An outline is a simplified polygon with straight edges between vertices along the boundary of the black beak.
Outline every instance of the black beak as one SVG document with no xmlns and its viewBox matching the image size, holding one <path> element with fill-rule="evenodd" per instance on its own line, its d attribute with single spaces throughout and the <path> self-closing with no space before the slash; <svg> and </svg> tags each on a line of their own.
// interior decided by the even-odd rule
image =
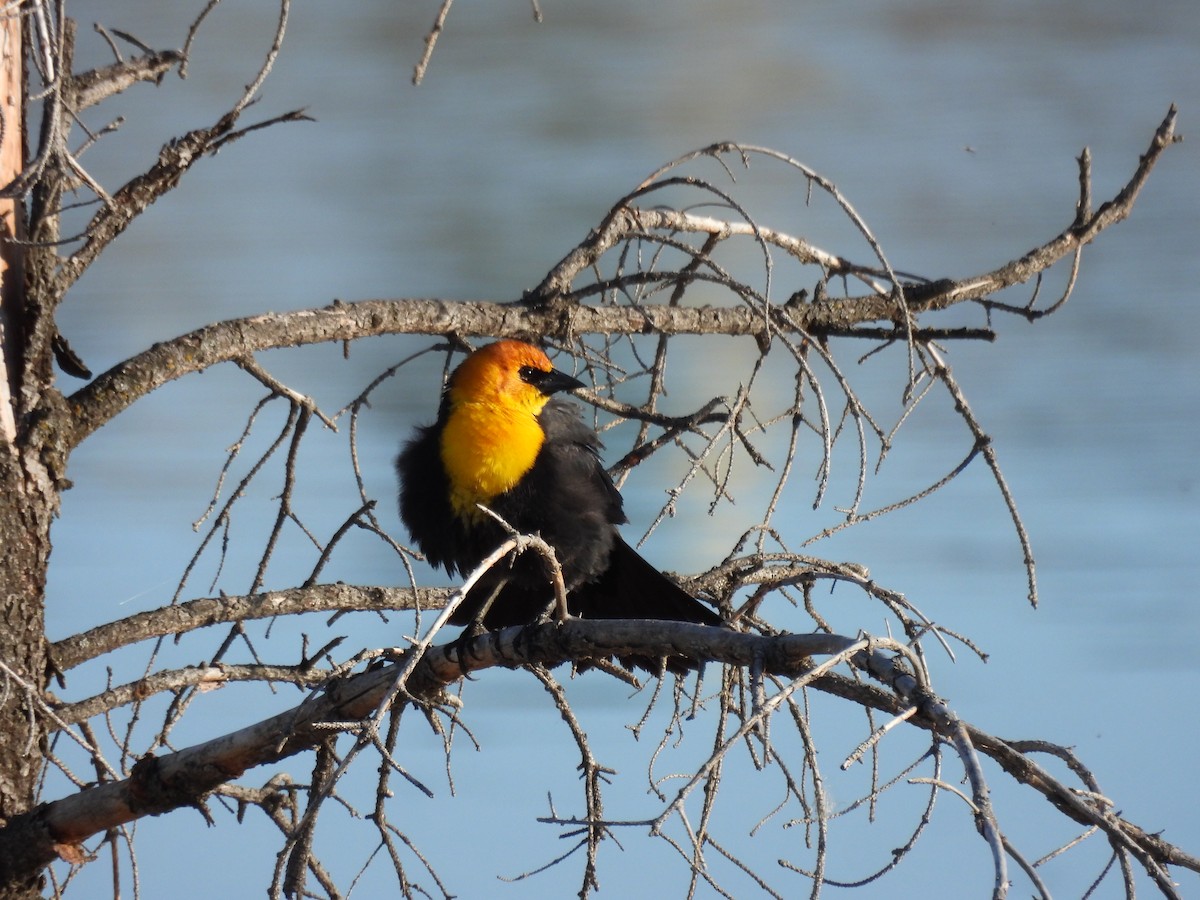
<svg viewBox="0 0 1200 900">
<path fill-rule="evenodd" d="M 548 396 L 561 391 L 569 391 L 585 387 L 583 383 L 574 377 L 555 369 L 543 370 L 525 366 L 520 373 L 521 380 L 535 387 L 544 394 Z"/>
</svg>

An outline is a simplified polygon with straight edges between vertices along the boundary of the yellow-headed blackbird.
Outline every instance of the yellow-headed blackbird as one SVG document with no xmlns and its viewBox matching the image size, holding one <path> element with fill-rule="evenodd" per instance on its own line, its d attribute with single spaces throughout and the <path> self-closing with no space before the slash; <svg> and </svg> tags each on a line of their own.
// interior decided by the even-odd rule
<svg viewBox="0 0 1200 900">
<path fill-rule="evenodd" d="M 398 457 L 401 517 L 431 564 L 444 566 L 449 573 L 468 574 L 508 536 L 502 526 L 478 507 L 483 504 L 521 533 L 538 533 L 554 550 L 563 570 L 570 614 L 581 617 L 662 619 L 716 625 L 722 620 L 647 562 L 619 536 L 616 526 L 626 521 L 621 497 L 599 461 L 600 440 L 582 420 L 576 405 L 552 395 L 584 386 L 576 378 L 554 369 L 546 354 L 531 344 L 508 340 L 484 346 L 467 357 L 450 376 L 435 424 L 419 428 Z M 508 566 L 501 562 L 471 590 L 450 621 L 458 626 L 478 622 L 488 629 L 530 623 L 550 607 L 553 594 L 541 559 L 531 550 Z M 684 668 L 673 659 L 671 669 Z"/>
</svg>

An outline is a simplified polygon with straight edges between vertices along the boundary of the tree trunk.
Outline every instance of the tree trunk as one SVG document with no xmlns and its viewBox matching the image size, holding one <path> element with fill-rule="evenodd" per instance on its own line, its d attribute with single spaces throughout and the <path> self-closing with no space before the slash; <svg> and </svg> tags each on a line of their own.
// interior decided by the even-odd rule
<svg viewBox="0 0 1200 900">
<path fill-rule="evenodd" d="M 48 494 L 40 487 L 36 460 L 32 466 L 8 444 L 0 461 L 0 594 L 0 660 L 11 672 L 3 672 L 4 691 L 0 703 L 0 824 L 32 808 L 42 760 L 43 721 L 36 706 L 45 685 L 46 659 L 44 636 L 44 595 L 49 546 L 48 532 L 53 509 L 57 504 L 57 494 Z M 34 885 L 0 887 L 0 897 L 39 896 L 30 892 Z"/>
<path fill-rule="evenodd" d="M 58 485 L 41 458 L 40 440 L 28 441 L 31 430 L 22 413 L 47 385 L 26 380 L 28 361 L 26 337 L 27 313 L 23 247 L 10 239 L 25 237 L 25 211 L 19 200 L 0 199 L 0 324 L 0 661 L 6 669 L 0 671 L 0 824 L 32 808 L 42 761 L 43 719 L 36 707 L 45 685 L 47 667 L 44 634 L 44 602 L 51 521 L 58 504 Z M 24 90 L 21 16 L 9 15 L 0 21 L 0 184 L 11 184 L 22 169 L 24 153 Z M 22 883 L 0 885 L 0 898 L 40 897 L 40 875 Z"/>
</svg>

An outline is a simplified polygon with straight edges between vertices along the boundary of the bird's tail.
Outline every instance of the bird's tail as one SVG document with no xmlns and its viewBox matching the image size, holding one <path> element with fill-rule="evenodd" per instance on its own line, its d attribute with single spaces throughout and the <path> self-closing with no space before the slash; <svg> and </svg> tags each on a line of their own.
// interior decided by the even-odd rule
<svg viewBox="0 0 1200 900">
<path fill-rule="evenodd" d="M 579 586 L 568 596 L 568 605 L 572 614 L 585 618 L 610 618 L 678 621 L 713 626 L 723 625 L 723 621 L 717 613 L 697 600 L 643 558 L 617 535 L 606 571 L 595 581 Z M 699 667 L 700 660 L 684 654 L 673 654 L 664 658 L 641 655 L 623 655 L 618 658 L 625 667 L 643 669 L 660 675 L 664 669 L 677 674 L 684 674 Z"/>
<path fill-rule="evenodd" d="M 718 614 L 694 598 L 643 558 L 620 537 L 616 535 L 606 570 L 594 581 L 577 587 L 569 598 L 570 612 L 584 618 L 621 618 L 667 620 L 719 626 L 723 622 Z"/>
<path fill-rule="evenodd" d="M 676 621 L 715 626 L 725 624 L 717 613 L 694 598 L 643 558 L 618 535 L 614 542 L 606 570 L 595 580 L 578 585 L 568 593 L 568 606 L 571 614 L 586 619 L 641 619 Z M 453 625 L 467 625 L 479 619 L 486 630 L 493 630 L 512 625 L 527 624 L 549 609 L 553 594 L 548 585 L 530 579 L 531 572 L 525 571 L 522 578 L 510 578 L 511 572 L 487 575 L 472 589 L 451 619 Z M 623 665 L 661 673 L 664 660 L 638 655 L 619 658 Z M 667 671 L 684 673 L 697 667 L 698 660 L 674 654 L 665 660 Z M 520 567 L 527 560 L 521 559 L 516 565 Z"/>
</svg>

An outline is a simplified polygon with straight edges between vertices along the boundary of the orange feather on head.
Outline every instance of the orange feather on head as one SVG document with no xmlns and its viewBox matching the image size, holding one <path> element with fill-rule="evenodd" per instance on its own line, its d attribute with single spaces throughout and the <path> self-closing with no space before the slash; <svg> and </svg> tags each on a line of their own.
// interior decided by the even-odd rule
<svg viewBox="0 0 1200 900">
<path fill-rule="evenodd" d="M 538 417 L 551 395 L 544 390 L 547 378 L 565 386 L 581 386 L 574 379 L 555 371 L 545 352 L 529 344 L 508 340 L 487 345 L 469 356 L 452 374 L 446 392 L 447 410 L 440 441 L 440 455 L 450 482 L 451 504 L 459 516 L 474 520 L 482 514 L 478 506 L 511 489 L 531 469 L 545 439 Z"/>
</svg>

